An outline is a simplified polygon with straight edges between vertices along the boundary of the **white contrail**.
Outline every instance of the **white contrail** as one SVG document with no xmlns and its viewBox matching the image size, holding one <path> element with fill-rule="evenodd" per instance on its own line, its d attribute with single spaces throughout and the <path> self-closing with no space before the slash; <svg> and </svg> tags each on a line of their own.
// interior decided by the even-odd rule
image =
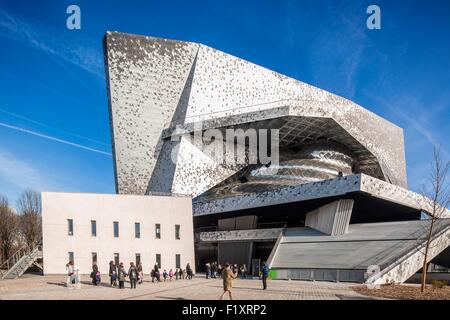
<svg viewBox="0 0 450 320">
<path fill-rule="evenodd" d="M 46 139 L 54 141 L 86 150 L 106 155 L 111 156 L 113 154 L 85 146 L 65 140 L 50 136 L 33 131 L 19 127 L 0 122 L 0 126 L 26 133 Z"/>
<path fill-rule="evenodd" d="M 50 129 L 57 132 L 73 136 L 74 137 L 79 138 L 98 144 L 105 146 L 109 146 L 109 145 L 103 142 L 98 140 L 92 139 L 88 137 L 74 133 L 56 128 L 43 123 L 27 117 L 0 108 L 0 112 L 4 113 L 19 119 L 25 120 L 29 122 L 33 123 L 45 128 Z"/>
</svg>

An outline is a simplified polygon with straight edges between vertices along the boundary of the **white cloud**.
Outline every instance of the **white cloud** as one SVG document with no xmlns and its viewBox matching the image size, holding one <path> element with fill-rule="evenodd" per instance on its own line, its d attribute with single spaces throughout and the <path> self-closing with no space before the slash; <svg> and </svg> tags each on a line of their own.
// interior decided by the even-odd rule
<svg viewBox="0 0 450 320">
<path fill-rule="evenodd" d="M 31 188 L 37 190 L 42 190 L 42 188 L 48 188 L 48 180 L 44 177 L 40 171 L 34 168 L 32 164 L 26 161 L 22 160 L 18 158 L 9 151 L 0 149 L 0 177 L 6 182 L 21 189 Z"/>
<path fill-rule="evenodd" d="M 0 7 L 0 37 L 12 40 L 31 47 L 44 53 L 70 63 L 99 77 L 104 77 L 103 68 L 103 60 L 101 52 L 90 48 L 90 46 L 81 44 L 78 41 L 76 44 L 69 41 L 61 31 L 50 29 L 36 22 L 31 23 L 16 15 L 10 14 Z"/>
</svg>

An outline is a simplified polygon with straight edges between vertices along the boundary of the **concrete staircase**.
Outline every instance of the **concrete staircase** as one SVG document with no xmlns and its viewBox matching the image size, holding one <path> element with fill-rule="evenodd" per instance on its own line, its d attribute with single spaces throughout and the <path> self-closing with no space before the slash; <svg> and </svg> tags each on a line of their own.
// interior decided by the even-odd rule
<svg viewBox="0 0 450 320">
<path fill-rule="evenodd" d="M 372 284 L 403 283 L 421 269 L 423 262 L 423 254 L 429 224 L 428 220 L 406 221 L 360 224 L 351 224 L 347 233 L 334 236 L 306 227 L 302 228 L 290 228 L 284 229 L 272 251 L 268 260 L 269 267 L 275 271 L 276 278 L 287 279 L 337 281 L 346 281 Z M 450 247 L 450 219 L 440 219 L 435 223 L 433 235 L 428 258 L 428 263 Z"/>
<path fill-rule="evenodd" d="M 0 267 L 0 279 L 15 279 L 23 275 L 30 267 L 34 265 L 43 270 L 41 263 L 40 265 L 37 260 L 42 259 L 42 248 L 40 244 L 33 247 L 24 246 L 16 252 L 6 261 Z"/>
</svg>

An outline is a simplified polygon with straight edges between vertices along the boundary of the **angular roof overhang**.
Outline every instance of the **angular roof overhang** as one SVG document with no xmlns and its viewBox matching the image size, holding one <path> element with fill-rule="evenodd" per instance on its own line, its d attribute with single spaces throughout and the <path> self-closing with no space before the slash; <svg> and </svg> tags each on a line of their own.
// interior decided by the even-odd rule
<svg viewBox="0 0 450 320">
<path fill-rule="evenodd" d="M 431 213 L 433 205 L 432 200 L 426 198 L 421 195 L 403 188 L 372 177 L 364 174 L 359 174 L 339 178 L 304 184 L 294 186 L 282 187 L 276 190 L 265 192 L 247 194 L 206 201 L 201 201 L 195 198 L 193 201 L 193 210 L 194 216 L 208 215 L 261 207 L 298 202 L 315 199 L 344 196 L 349 193 L 362 192 L 369 194 L 373 197 L 388 201 L 418 210 Z M 450 210 L 447 209 L 443 217 L 450 217 Z"/>
</svg>

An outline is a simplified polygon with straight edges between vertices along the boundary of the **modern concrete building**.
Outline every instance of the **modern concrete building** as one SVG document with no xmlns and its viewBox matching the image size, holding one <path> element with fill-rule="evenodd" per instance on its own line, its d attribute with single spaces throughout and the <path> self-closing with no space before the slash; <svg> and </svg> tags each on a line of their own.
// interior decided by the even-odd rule
<svg viewBox="0 0 450 320">
<path fill-rule="evenodd" d="M 258 274 L 262 261 L 268 261 L 275 278 L 366 282 L 371 283 L 404 282 L 421 269 L 428 222 L 423 217 L 433 213 L 433 201 L 408 190 L 403 135 L 402 129 L 351 101 L 201 44 L 112 32 L 107 32 L 104 47 L 117 195 L 62 193 L 42 193 L 44 273 L 49 274 L 65 273 L 65 264 L 72 258 L 82 273 L 89 273 L 94 262 L 106 273 L 109 261 L 123 262 L 142 261 L 146 274 L 156 262 L 166 269 L 184 267 L 187 263 L 201 271 L 206 262 L 213 261 L 247 264 L 251 273 Z M 450 212 L 442 207 L 442 219 L 435 225 L 429 261 L 450 268 Z M 8 276 L 17 276 L 40 255 L 37 247 L 17 270 L 11 270 Z"/>
<path fill-rule="evenodd" d="M 403 135 L 401 128 L 351 101 L 201 44 L 120 33 L 107 32 L 104 43 L 117 194 L 149 195 L 160 192 L 193 197 L 193 210 L 197 269 L 201 270 L 207 261 L 245 263 L 257 274 L 262 260 L 267 260 L 278 278 L 330 280 L 379 283 L 388 281 L 403 282 L 421 268 L 420 248 L 424 245 L 425 220 L 420 220 L 423 215 L 432 212 L 432 201 L 408 190 Z M 430 260 L 449 266 L 450 220 L 442 219 L 436 229 Z M 265 148 L 259 136 L 256 146 L 249 143 L 252 130 L 263 131 L 275 139 L 270 140 L 268 147 L 278 153 L 277 161 L 268 162 L 259 154 L 255 164 L 248 155 L 252 148 L 261 149 Z M 240 149 L 245 151 L 244 161 L 239 161 L 225 150 Z M 222 134 L 230 130 L 248 134 L 244 140 Z M 449 212 L 445 209 L 442 216 L 449 217 Z"/>
<path fill-rule="evenodd" d="M 191 197 L 153 196 L 64 193 L 43 192 L 42 197 L 43 227 L 43 257 L 45 274 L 61 274 L 66 273 L 66 263 L 72 259 L 82 274 L 89 274 L 92 270 L 92 266 L 95 262 L 102 273 L 109 273 L 109 261 L 122 262 L 128 268 L 130 262 L 142 262 L 144 269 L 144 273 L 148 273 L 156 262 L 164 269 L 184 268 L 188 262 L 194 267 L 194 245 L 192 223 L 192 202 Z"/>
</svg>

